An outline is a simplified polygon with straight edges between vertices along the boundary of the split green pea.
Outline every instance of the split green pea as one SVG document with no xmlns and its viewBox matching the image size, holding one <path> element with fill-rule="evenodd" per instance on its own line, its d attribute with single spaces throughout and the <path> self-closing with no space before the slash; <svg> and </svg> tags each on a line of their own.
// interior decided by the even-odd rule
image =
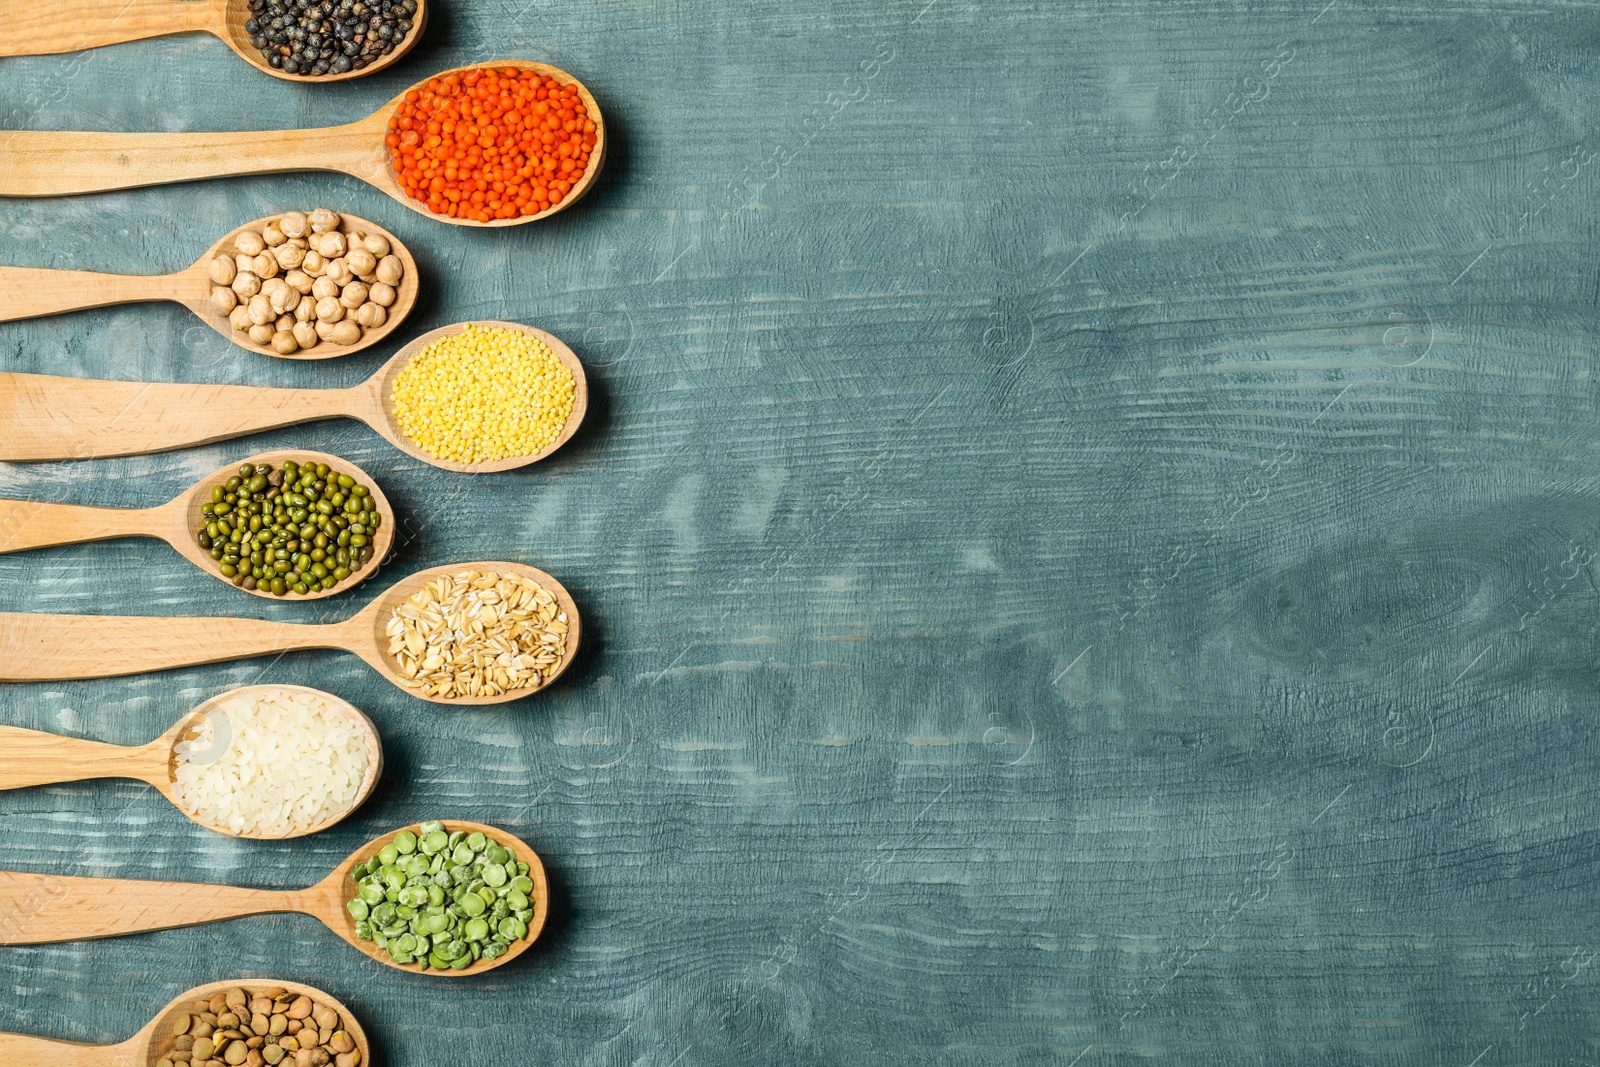
<svg viewBox="0 0 1600 1067">
<path fill-rule="evenodd" d="M 353 868 L 352 875 L 358 886 L 356 896 L 345 905 L 356 923 L 356 937 L 382 947 L 397 964 L 417 964 L 422 968 L 465 970 L 479 959 L 492 960 L 505 954 L 512 944 L 526 937 L 534 914 L 534 882 L 528 877 L 529 865 L 482 832 L 449 831 L 437 820 L 399 833 L 393 842 Z"/>
<path fill-rule="evenodd" d="M 365 567 L 373 555 L 372 539 L 383 519 L 367 487 L 324 463 L 300 464 L 289 458 L 278 470 L 267 464 L 241 465 L 236 474 L 211 489 L 211 500 L 204 504 L 196 542 L 218 562 L 221 576 L 243 589 L 269 591 L 278 596 L 326 591 Z"/>
</svg>

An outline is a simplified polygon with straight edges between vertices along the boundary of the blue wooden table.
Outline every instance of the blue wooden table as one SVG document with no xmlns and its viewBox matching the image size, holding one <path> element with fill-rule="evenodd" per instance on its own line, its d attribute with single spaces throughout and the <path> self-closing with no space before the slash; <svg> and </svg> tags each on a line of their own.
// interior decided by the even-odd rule
<svg viewBox="0 0 1600 1067">
<path fill-rule="evenodd" d="M 403 334 L 474 317 L 528 321 L 566 338 L 586 363 L 595 399 L 581 436 L 549 462 L 515 474 L 462 478 L 412 462 L 355 422 L 324 423 L 166 456 L 0 468 L 4 495 L 126 506 L 159 503 L 228 458 L 280 446 L 334 451 L 372 472 L 404 518 L 387 577 L 484 556 L 535 563 L 563 580 L 585 613 L 582 659 L 554 690 L 510 707 L 452 710 L 405 697 L 346 654 L 312 653 L 114 681 L 0 686 L 0 721 L 108 741 L 143 743 L 208 694 L 260 679 L 322 686 L 362 706 L 382 729 L 390 765 L 375 799 L 341 828 L 294 844 L 236 843 L 194 827 L 143 785 L 101 782 L 0 795 L 0 865 L 29 870 L 289 887 L 313 881 L 365 838 L 411 820 L 460 817 L 502 825 L 542 850 L 555 884 L 551 928 L 512 968 L 448 985 L 373 965 L 304 917 L 272 917 L 94 943 L 0 950 L 0 1028 L 94 1041 L 119 1040 L 189 985 L 246 975 L 308 980 L 350 1003 L 397 1067 L 450 1063 L 666 1066 L 741 1064 L 1587 1064 L 1600 1059 L 1597 650 L 1596 261 L 1600 15 L 1562 0 L 1153 2 L 438 0 L 425 42 L 393 71 L 344 85 L 311 88 L 256 76 L 215 40 L 182 38 L 0 64 L 0 127 L 105 130 L 254 129 L 351 121 L 433 69 L 503 56 L 547 60 L 585 80 L 604 106 L 615 142 L 599 189 L 558 219 L 505 232 L 464 232 L 415 215 L 351 179 L 303 174 L 0 205 L 0 263 L 152 272 L 179 269 L 229 227 L 277 210 L 324 204 L 382 222 L 418 254 L 428 294 Z M 249 355 L 177 308 L 152 305 L 0 325 L 0 368 L 112 378 L 331 386 L 357 383 L 394 348 L 311 366 Z M 342 619 L 387 582 L 317 605 L 264 603 L 223 588 L 157 543 L 126 541 L 0 557 L 0 609 Z"/>
</svg>

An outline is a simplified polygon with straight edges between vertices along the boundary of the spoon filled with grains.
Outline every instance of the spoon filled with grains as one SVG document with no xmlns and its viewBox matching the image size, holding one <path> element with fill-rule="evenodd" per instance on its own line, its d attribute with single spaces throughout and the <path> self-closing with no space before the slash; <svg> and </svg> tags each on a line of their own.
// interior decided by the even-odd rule
<svg viewBox="0 0 1600 1067">
<path fill-rule="evenodd" d="M 0 8 L 0 57 L 57 54 L 176 34 L 208 33 L 219 38 L 251 66 L 271 76 L 291 80 L 330 82 L 359 78 L 386 68 L 412 49 L 424 30 L 428 0 L 187 0 L 55 0 L 51 3 L 13 3 Z"/>
<path fill-rule="evenodd" d="M 250 222 L 225 235 L 192 265 L 174 274 L 151 276 L 0 266 L 0 322 L 125 303 L 163 301 L 179 303 L 236 344 L 259 354 L 291 359 L 326 359 L 361 351 L 388 338 L 416 304 L 419 288 L 417 266 L 411 254 L 392 234 L 363 219 L 321 208 L 309 212 L 291 211 Z"/>
<path fill-rule="evenodd" d="M 563 342 L 542 330 L 509 322 L 459 323 L 425 333 L 404 346 L 368 380 L 351 388 L 310 390 L 240 386 L 121 382 L 0 372 L 0 460 L 18 462 L 141 454 L 218 441 L 261 430 L 333 417 L 358 418 L 408 455 L 437 467 L 461 473 L 496 473 L 544 460 L 573 437 L 588 410 L 588 386 L 581 362 Z"/>
<path fill-rule="evenodd" d="M 13 923 L 0 922 L 0 945 L 61 943 L 184 927 L 254 915 L 293 912 L 313 916 L 362 953 L 393 968 L 440 977 L 474 975 L 505 965 L 524 953 L 540 935 L 548 916 L 549 886 L 542 860 L 527 843 L 493 826 L 463 821 L 431 821 L 397 830 L 362 845 L 321 881 L 302 890 L 276 891 L 190 883 L 60 876 L 0 871 L 0 915 L 23 915 Z"/>
<path fill-rule="evenodd" d="M 374 573 L 392 545 L 395 525 L 393 509 L 373 479 L 356 465 L 339 457 L 304 450 L 262 453 L 228 465 L 198 480 L 191 488 L 164 505 L 139 510 L 0 499 L 0 553 L 129 536 L 159 537 L 203 571 L 255 595 L 311 600 L 346 592 Z"/>
<path fill-rule="evenodd" d="M 365 118 L 342 126 L 303 130 L 213 133 L 118 133 L 0 131 L 0 196 L 59 196 L 237 175 L 319 170 L 346 173 L 368 183 L 420 214 L 454 225 L 511 226 L 544 219 L 573 205 L 593 187 L 606 151 L 604 119 L 593 95 L 572 75 L 543 63 L 513 60 L 448 70 L 414 85 Z"/>
<path fill-rule="evenodd" d="M 296 983 L 244 979 L 195 987 L 172 1001 L 133 1037 L 116 1045 L 94 1046 L 20 1034 L 0 1033 L 0 1062 L 10 1067 L 230 1067 L 264 1063 L 273 1067 L 363 1067 L 371 1062 L 371 1045 L 357 1019 L 341 1002 L 316 988 Z"/>
<path fill-rule="evenodd" d="M 132 778 L 149 783 L 195 823 L 228 836 L 264 840 L 287 839 L 317 833 L 341 821 L 368 799 L 382 772 L 382 748 L 376 728 L 360 710 L 333 695 L 301 686 L 257 685 L 233 689 L 205 701 L 147 746 L 127 747 L 0 725 L 0 790 L 105 778 Z"/>
<path fill-rule="evenodd" d="M 300 624 L 226 617 L 163 617 L 0 613 L 0 681 L 70 680 L 119 676 L 315 648 L 341 649 L 356 654 L 398 688 L 429 702 L 462 705 L 496 704 L 519 699 L 546 688 L 570 666 L 579 643 L 580 622 L 576 606 L 561 584 L 541 570 L 509 562 L 481 562 L 432 568 L 404 578 L 355 615 L 340 623 Z"/>
</svg>

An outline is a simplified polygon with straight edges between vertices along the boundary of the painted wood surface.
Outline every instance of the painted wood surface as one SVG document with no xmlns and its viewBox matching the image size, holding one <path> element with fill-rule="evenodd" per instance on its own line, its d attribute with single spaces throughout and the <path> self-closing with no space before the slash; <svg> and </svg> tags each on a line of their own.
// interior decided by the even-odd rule
<svg viewBox="0 0 1600 1067">
<path fill-rule="evenodd" d="M 60 269 L 176 271 L 237 220 L 326 203 L 391 227 L 433 280 L 407 330 L 481 317 L 530 322 L 570 342 L 590 373 L 591 414 L 569 446 L 531 469 L 467 478 L 424 466 L 347 419 L 151 457 L 0 467 L 3 495 L 118 507 L 169 498 L 237 454 L 305 446 L 357 461 L 385 486 L 404 531 L 385 572 L 346 598 L 262 609 L 283 622 L 337 621 L 402 575 L 463 558 L 519 559 L 561 577 L 589 630 L 574 670 L 540 697 L 493 709 L 424 706 L 346 655 L 317 651 L 118 680 L 0 686 L 0 722 L 113 743 L 140 744 L 222 687 L 263 679 L 317 685 L 354 702 L 382 729 L 388 768 L 372 802 L 334 831 L 288 844 L 218 841 L 137 782 L 55 786 L 0 795 L 8 865 L 34 872 L 291 888 L 308 884 L 369 836 L 420 818 L 471 818 L 516 832 L 549 864 L 551 926 L 517 964 L 448 988 L 365 961 L 303 917 L 267 917 L 84 944 L 0 950 L 0 1028 L 102 1043 L 132 1034 L 166 995 L 244 973 L 313 982 L 351 1005 L 394 1067 L 508 1060 L 589 1067 L 839 1063 L 900 1065 L 1581 1064 L 1597 1060 L 1597 652 L 1595 262 L 1600 22 L 1589 6 L 1545 0 L 1005 3 L 450 0 L 433 5 L 427 40 L 391 71 L 334 88 L 266 82 L 204 38 L 169 38 L 0 67 L 0 125 L 10 129 L 233 130 L 352 122 L 433 68 L 512 54 L 545 60 L 582 78 L 605 107 L 613 149 L 591 196 L 546 224 L 491 233 L 440 226 L 351 178 L 299 173 L 71 198 L 0 201 L 3 262 Z M 0 325 L 0 370 L 100 378 L 312 388 L 357 386 L 387 351 L 305 366 L 244 353 L 180 308 L 157 304 Z M 241 599 L 156 543 L 131 540 L 0 556 L 0 610 L 188 615 L 228 611 Z"/>
</svg>

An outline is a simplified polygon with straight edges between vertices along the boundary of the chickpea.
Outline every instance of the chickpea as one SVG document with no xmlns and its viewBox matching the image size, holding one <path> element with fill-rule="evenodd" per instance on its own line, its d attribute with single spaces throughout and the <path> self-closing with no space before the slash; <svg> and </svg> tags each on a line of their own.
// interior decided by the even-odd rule
<svg viewBox="0 0 1600 1067">
<path fill-rule="evenodd" d="M 362 339 L 362 329 L 354 320 L 346 319 L 335 324 L 330 338 L 334 343 L 345 346 L 356 344 Z"/>
<path fill-rule="evenodd" d="M 345 234 L 348 249 L 357 249 L 361 247 L 365 238 L 364 232 L 357 230 L 351 230 Z"/>
<path fill-rule="evenodd" d="M 370 275 L 374 273 L 377 262 L 376 257 L 370 252 L 363 248 L 355 248 L 345 255 L 345 261 L 354 274 L 358 276 Z"/>
<path fill-rule="evenodd" d="M 248 271 L 242 271 L 237 274 L 232 283 L 231 288 L 239 297 L 247 299 L 259 293 L 261 286 L 261 279 L 253 273 Z"/>
<path fill-rule="evenodd" d="M 331 278 L 324 276 L 315 280 L 310 294 L 319 299 L 338 296 L 341 290 L 337 282 Z"/>
<path fill-rule="evenodd" d="M 249 333 L 250 339 L 259 345 L 269 345 L 276 332 L 270 324 L 259 324 L 251 326 Z"/>
<path fill-rule="evenodd" d="M 316 300 L 310 296 L 303 296 L 293 312 L 295 318 L 301 322 L 309 322 L 315 319 Z"/>
<path fill-rule="evenodd" d="M 296 320 L 292 314 L 283 314 L 278 317 L 274 324 L 277 331 L 284 331 L 292 329 L 296 322 Z"/>
<path fill-rule="evenodd" d="M 274 257 L 281 268 L 287 270 L 300 267 L 306 257 L 306 251 L 298 246 L 286 243 L 280 245 L 273 250 Z"/>
<path fill-rule="evenodd" d="M 300 299 L 300 295 L 281 282 L 281 279 L 273 279 L 281 284 L 269 290 L 264 287 L 262 295 L 266 296 L 275 315 L 281 315 L 292 311 Z"/>
<path fill-rule="evenodd" d="M 237 268 L 232 258 L 225 255 L 219 255 L 212 260 L 208 267 L 208 275 L 212 281 L 221 286 L 226 286 L 231 284 L 237 272 Z"/>
<path fill-rule="evenodd" d="M 277 260 L 271 253 L 264 252 L 254 257 L 252 271 L 263 279 L 274 277 L 281 271 Z"/>
<path fill-rule="evenodd" d="M 237 253 L 234 258 L 237 271 L 253 271 L 253 267 L 254 257 L 241 253 Z"/>
<path fill-rule="evenodd" d="M 365 284 L 358 281 L 353 281 L 344 287 L 340 297 L 340 303 L 345 307 L 352 310 L 357 309 L 367 302 L 368 296 L 368 288 Z"/>
<path fill-rule="evenodd" d="M 284 214 L 278 221 L 278 226 L 285 235 L 290 238 L 303 238 L 309 231 L 309 220 L 303 212 L 292 211 Z"/>
<path fill-rule="evenodd" d="M 369 287 L 369 300 L 385 308 L 392 306 L 396 299 L 395 289 L 391 285 L 381 282 L 376 282 Z"/>
<path fill-rule="evenodd" d="M 246 230 L 238 235 L 235 240 L 235 246 L 239 253 L 252 257 L 257 256 L 266 249 L 266 243 L 261 234 L 254 231 Z"/>
<path fill-rule="evenodd" d="M 230 288 L 219 286 L 213 289 L 211 296 L 211 305 L 216 312 L 221 315 L 229 315 L 238 304 L 238 295 Z"/>
<path fill-rule="evenodd" d="M 291 331 L 301 348 L 309 349 L 315 346 L 319 340 L 316 330 L 310 322 L 302 321 L 296 323 Z"/>
<path fill-rule="evenodd" d="M 250 320 L 247 307 L 241 304 L 235 307 L 229 315 L 229 323 L 235 331 L 246 331 L 253 325 Z"/>
<path fill-rule="evenodd" d="M 318 208 L 311 213 L 310 220 L 311 228 L 313 233 L 325 233 L 336 230 L 342 222 L 341 216 L 337 213 L 325 208 Z"/>
<path fill-rule="evenodd" d="M 387 255 L 382 258 L 377 265 L 376 274 L 378 281 L 391 285 L 398 285 L 405 271 L 402 262 L 397 256 Z"/>
<path fill-rule="evenodd" d="M 313 323 L 315 333 L 322 340 L 327 340 L 331 339 L 334 323 L 323 321 L 319 319 Z M 297 1032 L 298 1027 L 294 1028 Z"/>
<path fill-rule="evenodd" d="M 282 245 L 289 239 L 276 222 L 266 224 L 261 233 L 264 243 L 270 248 Z"/>
<path fill-rule="evenodd" d="M 274 321 L 276 316 L 271 307 L 270 302 L 264 294 L 257 294 L 251 298 L 247 306 L 250 319 L 253 324 L 258 325 L 268 324 Z"/>
<path fill-rule="evenodd" d="M 287 355 L 297 352 L 300 348 L 299 341 L 293 333 L 287 330 L 279 330 L 271 337 L 271 346 L 278 354 Z"/>
<path fill-rule="evenodd" d="M 316 250 L 311 250 L 306 253 L 300 268 L 311 277 L 318 277 L 326 271 L 326 260 Z"/>
<path fill-rule="evenodd" d="M 307 294 L 313 290 L 315 282 L 308 274 L 298 269 L 291 269 L 285 276 L 285 281 L 292 289 L 301 294 Z"/>
<path fill-rule="evenodd" d="M 390 244 L 386 237 L 380 234 L 367 234 L 362 242 L 364 249 L 375 257 L 380 259 L 390 254 Z"/>
<path fill-rule="evenodd" d="M 375 302 L 369 302 L 360 306 L 356 312 L 356 320 L 362 327 L 373 328 L 381 327 L 385 323 L 387 314 L 384 308 Z"/>
<path fill-rule="evenodd" d="M 320 299 L 316 306 L 316 313 L 319 321 L 334 323 L 340 321 L 345 315 L 345 309 L 338 299 L 330 296 Z"/>
<path fill-rule="evenodd" d="M 326 274 L 342 287 L 350 282 L 354 277 L 354 273 L 344 259 L 336 259 L 329 262 Z"/>
<path fill-rule="evenodd" d="M 311 240 L 311 247 L 327 258 L 335 258 L 344 255 L 348 246 L 345 236 L 341 233 L 335 231 L 314 236 Z"/>
</svg>

